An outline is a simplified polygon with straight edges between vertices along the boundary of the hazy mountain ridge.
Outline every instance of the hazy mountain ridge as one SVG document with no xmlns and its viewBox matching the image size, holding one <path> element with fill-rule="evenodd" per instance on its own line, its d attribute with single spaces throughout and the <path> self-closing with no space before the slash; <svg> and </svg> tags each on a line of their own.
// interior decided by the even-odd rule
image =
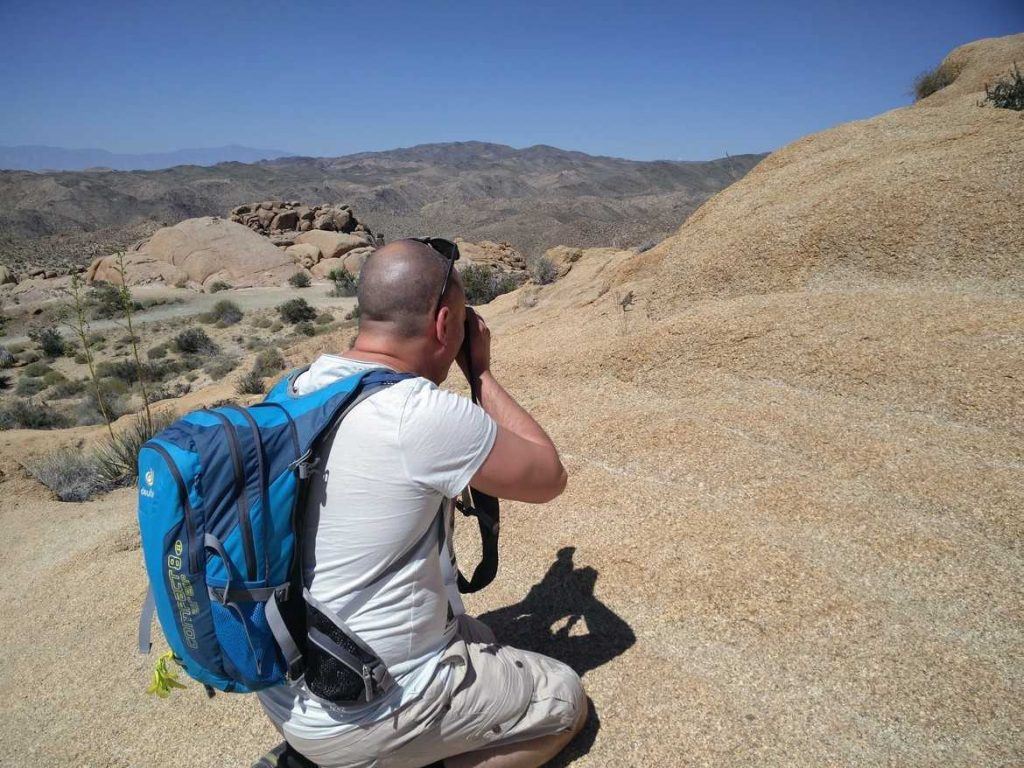
<svg viewBox="0 0 1024 768">
<path fill-rule="evenodd" d="M 663 161 L 649 162 L 600 157 L 543 146 L 521 149 L 479 142 L 428 145 L 332 158 L 289 157 L 252 163 L 222 163 L 211 167 L 181 166 L 158 171 L 33 173 L 22 171 L 0 171 L 0 259 L 5 263 L 82 263 L 162 225 L 201 215 L 224 215 L 235 205 L 258 199 L 297 199 L 307 203 L 348 202 L 373 230 L 392 238 L 423 233 L 509 241 L 526 252 L 538 252 L 553 245 L 635 244 L 667 235 L 707 198 L 743 176 L 763 156 L 742 155 L 708 161 L 685 162 Z"/>
<path fill-rule="evenodd" d="M 118 153 L 96 148 L 73 149 L 43 145 L 20 145 L 16 146 L 0 146 L 0 169 L 36 171 L 131 170 L 157 170 L 180 165 L 210 165 L 231 161 L 248 163 L 285 156 L 290 153 L 279 150 L 254 148 L 237 145 L 203 148 L 189 148 L 157 153 Z"/>
</svg>

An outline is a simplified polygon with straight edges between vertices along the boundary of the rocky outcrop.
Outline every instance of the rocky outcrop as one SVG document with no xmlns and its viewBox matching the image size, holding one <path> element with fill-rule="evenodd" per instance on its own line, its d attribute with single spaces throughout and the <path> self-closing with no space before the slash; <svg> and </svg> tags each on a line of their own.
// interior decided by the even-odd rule
<svg viewBox="0 0 1024 768">
<path fill-rule="evenodd" d="M 525 257 L 515 249 L 507 242 L 498 243 L 486 240 L 477 242 L 472 242 L 456 239 L 461 258 L 458 265 L 461 269 L 470 264 L 489 267 L 498 271 L 506 273 L 515 273 L 524 272 L 527 266 Z"/>
<path fill-rule="evenodd" d="M 203 217 L 183 221 L 176 225 L 158 230 L 151 238 L 125 253 L 125 276 L 128 284 L 135 285 L 158 282 L 193 287 L 204 287 L 216 281 L 226 282 L 235 287 L 282 285 L 296 270 L 295 263 L 285 250 L 276 247 L 266 238 L 237 223 L 216 217 Z M 122 283 L 116 257 L 111 255 L 95 259 L 86 274 L 86 280 Z"/>
<path fill-rule="evenodd" d="M 545 252 L 545 257 L 555 266 L 557 278 L 564 277 L 570 270 L 573 264 L 581 258 L 584 253 L 584 249 L 561 245 L 550 249 Z"/>
<path fill-rule="evenodd" d="M 366 236 L 367 241 L 374 240 L 371 230 L 356 218 L 348 204 L 305 205 L 298 201 L 281 201 L 273 200 L 236 206 L 231 212 L 230 217 L 232 221 L 248 227 L 254 231 L 267 236 L 292 232 L 307 232 L 316 230 L 343 233 L 353 233 Z"/>
</svg>

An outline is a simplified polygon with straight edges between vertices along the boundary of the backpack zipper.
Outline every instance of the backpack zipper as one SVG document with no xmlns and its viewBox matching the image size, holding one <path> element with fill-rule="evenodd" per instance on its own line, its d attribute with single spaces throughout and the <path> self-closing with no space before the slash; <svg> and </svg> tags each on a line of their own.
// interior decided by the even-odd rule
<svg viewBox="0 0 1024 768">
<path fill-rule="evenodd" d="M 193 510 L 190 503 L 187 488 L 178 468 L 167 450 L 157 443 L 149 441 L 141 447 L 151 449 L 160 455 L 167 465 L 177 485 L 184 509 L 184 516 L 189 539 L 188 553 L 189 569 L 192 574 L 198 572 L 198 560 L 196 552 L 197 539 L 193 519 Z"/>
<path fill-rule="evenodd" d="M 240 448 L 234 426 L 225 415 L 212 410 L 206 411 L 222 422 L 225 430 L 230 452 L 234 463 L 235 481 L 238 508 L 239 524 L 241 528 L 243 547 L 247 576 L 247 580 L 256 580 L 256 557 L 248 505 L 245 480 Z"/>
</svg>

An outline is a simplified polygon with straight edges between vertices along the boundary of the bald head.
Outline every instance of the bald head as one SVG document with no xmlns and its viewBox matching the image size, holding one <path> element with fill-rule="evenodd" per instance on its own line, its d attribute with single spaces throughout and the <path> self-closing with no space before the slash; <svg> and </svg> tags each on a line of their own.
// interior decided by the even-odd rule
<svg viewBox="0 0 1024 768">
<path fill-rule="evenodd" d="M 367 259 L 360 273 L 358 296 L 361 323 L 375 323 L 386 324 L 391 332 L 404 337 L 413 337 L 424 332 L 429 325 L 447 267 L 447 260 L 429 246 L 414 240 L 397 240 L 377 250 Z"/>
</svg>

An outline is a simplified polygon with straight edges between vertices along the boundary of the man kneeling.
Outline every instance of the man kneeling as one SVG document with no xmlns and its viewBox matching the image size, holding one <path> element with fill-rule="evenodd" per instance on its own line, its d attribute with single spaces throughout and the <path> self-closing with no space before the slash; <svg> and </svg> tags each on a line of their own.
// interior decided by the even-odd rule
<svg viewBox="0 0 1024 768">
<path fill-rule="evenodd" d="M 377 366 L 416 374 L 358 404 L 324 442 L 320 466 L 307 499 L 303 547 L 306 583 L 312 596 L 340 617 L 383 661 L 397 685 L 377 701 L 339 708 L 316 699 L 301 683 L 259 692 L 263 707 L 292 748 L 320 766 L 456 767 L 525 768 L 542 765 L 560 751 L 583 726 L 587 705 L 579 677 L 566 665 L 541 655 L 501 645 L 482 623 L 466 615 L 456 585 L 457 569 L 451 544 L 452 500 L 468 485 L 496 497 L 536 503 L 547 502 L 562 493 L 567 477 L 552 441 L 534 419 L 501 387 L 490 372 L 490 332 L 481 318 L 471 313 L 472 368 L 480 377 L 480 405 L 438 387 L 460 356 L 468 311 L 461 282 L 447 255 L 418 240 L 399 240 L 376 251 L 364 265 L 359 282 L 360 331 L 353 345 L 344 355 L 323 354 L 293 383 L 298 394 L 307 394 L 343 377 Z M 443 503 L 445 528 L 443 543 L 428 533 Z"/>
</svg>

